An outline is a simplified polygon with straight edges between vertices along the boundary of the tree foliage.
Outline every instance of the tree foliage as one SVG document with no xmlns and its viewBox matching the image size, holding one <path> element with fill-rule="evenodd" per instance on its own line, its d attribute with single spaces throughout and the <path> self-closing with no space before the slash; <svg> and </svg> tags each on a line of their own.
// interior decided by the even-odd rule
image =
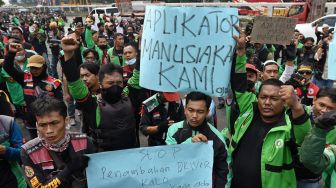
<svg viewBox="0 0 336 188">
<path fill-rule="evenodd" d="M 0 7 L 6 4 L 4 2 L 3 0 L 0 0 Z"/>
</svg>

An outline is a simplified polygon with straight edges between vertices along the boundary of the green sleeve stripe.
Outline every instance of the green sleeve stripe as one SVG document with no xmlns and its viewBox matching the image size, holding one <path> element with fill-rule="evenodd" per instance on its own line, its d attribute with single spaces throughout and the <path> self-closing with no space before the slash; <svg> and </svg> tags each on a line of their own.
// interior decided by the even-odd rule
<svg viewBox="0 0 336 188">
<path fill-rule="evenodd" d="M 191 144 L 192 142 L 192 137 L 189 138 L 180 144 Z"/>
<path fill-rule="evenodd" d="M 174 124 L 170 126 L 168 130 L 166 139 L 165 141 L 167 145 L 170 145 L 177 144 L 176 140 L 173 137 L 173 136 L 177 131 L 178 129 L 183 127 L 183 121 L 175 123 Z"/>
<path fill-rule="evenodd" d="M 208 124 L 208 125 L 212 131 L 212 132 L 216 134 L 219 139 L 225 144 L 225 148 L 227 149 L 225 142 L 224 137 L 214 126 L 209 123 Z"/>
<path fill-rule="evenodd" d="M 81 79 L 78 80 L 74 82 L 69 82 L 68 86 L 70 94 L 71 94 L 74 99 L 79 100 L 84 99 L 89 93 L 89 91 L 87 87 Z"/>
<path fill-rule="evenodd" d="M 128 96 L 129 94 L 129 90 L 127 85 L 123 90 L 122 93 L 124 96 Z"/>
<path fill-rule="evenodd" d="M 227 156 L 226 161 L 228 165 L 229 173 L 227 175 L 227 182 L 225 186 L 225 188 L 229 188 L 231 185 L 232 175 L 233 177 L 232 172 L 232 171 L 230 167 L 230 166 L 232 162 L 231 154 L 230 154 L 224 138 L 224 137 L 215 127 L 208 123 L 209 126 L 213 133 L 215 133 L 217 136 L 223 143 L 227 152 Z"/>
<path fill-rule="evenodd" d="M 97 129 L 99 127 L 101 119 L 100 108 L 99 109 L 99 105 L 98 103 L 96 110 L 96 123 Z"/>
</svg>

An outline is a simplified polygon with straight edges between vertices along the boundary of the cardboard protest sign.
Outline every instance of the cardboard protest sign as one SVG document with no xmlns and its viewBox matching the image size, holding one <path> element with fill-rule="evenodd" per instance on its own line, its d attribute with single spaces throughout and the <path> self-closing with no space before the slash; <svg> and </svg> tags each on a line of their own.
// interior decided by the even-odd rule
<svg viewBox="0 0 336 188">
<path fill-rule="evenodd" d="M 336 80 L 336 40 L 336 36 L 335 35 L 332 41 L 329 45 L 329 50 L 327 59 L 328 71 L 328 76 L 327 74 L 328 79 L 332 80 Z M 334 29 L 336 27 L 336 23 L 335 25 Z"/>
<path fill-rule="evenodd" d="M 291 42 L 295 28 L 296 23 L 296 19 L 292 18 L 280 17 L 273 17 L 259 16 L 254 18 L 253 27 L 251 35 L 251 40 L 256 43 L 271 44 L 289 45 Z"/>
<path fill-rule="evenodd" d="M 181 187 L 195 187 L 212 188 L 213 149 L 211 140 L 208 144 L 203 143 L 187 144 L 163 146 L 141 148 L 124 150 L 98 153 L 90 155 L 90 159 L 88 167 L 86 171 L 88 186 L 90 188 L 109 188 L 113 187 L 128 188 L 143 188 L 158 187 L 162 188 Z"/>
<path fill-rule="evenodd" d="M 145 16 L 144 27 L 141 44 L 141 60 L 140 83 L 142 87 L 157 91 L 172 92 L 178 91 L 182 92 L 199 91 L 212 96 L 223 96 L 227 94 L 232 60 L 235 46 L 234 35 L 239 35 L 237 30 L 233 27 L 239 22 L 237 9 L 230 8 L 208 7 L 177 7 L 147 6 Z"/>
</svg>

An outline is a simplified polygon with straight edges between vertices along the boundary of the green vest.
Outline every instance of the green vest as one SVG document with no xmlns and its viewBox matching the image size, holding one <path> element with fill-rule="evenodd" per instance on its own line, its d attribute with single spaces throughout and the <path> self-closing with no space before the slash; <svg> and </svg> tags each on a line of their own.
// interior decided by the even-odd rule
<svg viewBox="0 0 336 188">
<path fill-rule="evenodd" d="M 123 66 L 125 65 L 124 54 L 122 55 L 122 59 L 123 63 L 121 64 L 118 56 L 114 54 L 113 53 L 114 47 L 113 47 L 111 48 L 107 51 L 107 52 L 110 58 L 110 62 L 117 65 Z"/>
</svg>

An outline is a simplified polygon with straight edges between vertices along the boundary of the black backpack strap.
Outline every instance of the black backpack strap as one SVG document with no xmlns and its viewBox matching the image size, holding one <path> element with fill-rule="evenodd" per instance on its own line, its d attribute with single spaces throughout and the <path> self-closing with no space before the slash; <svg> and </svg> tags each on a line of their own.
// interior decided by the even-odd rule
<svg viewBox="0 0 336 188">
<path fill-rule="evenodd" d="M 52 151 L 48 150 L 48 152 L 55 163 L 57 170 L 63 170 L 65 168 L 65 164 L 57 155 L 54 151 Z"/>
</svg>

